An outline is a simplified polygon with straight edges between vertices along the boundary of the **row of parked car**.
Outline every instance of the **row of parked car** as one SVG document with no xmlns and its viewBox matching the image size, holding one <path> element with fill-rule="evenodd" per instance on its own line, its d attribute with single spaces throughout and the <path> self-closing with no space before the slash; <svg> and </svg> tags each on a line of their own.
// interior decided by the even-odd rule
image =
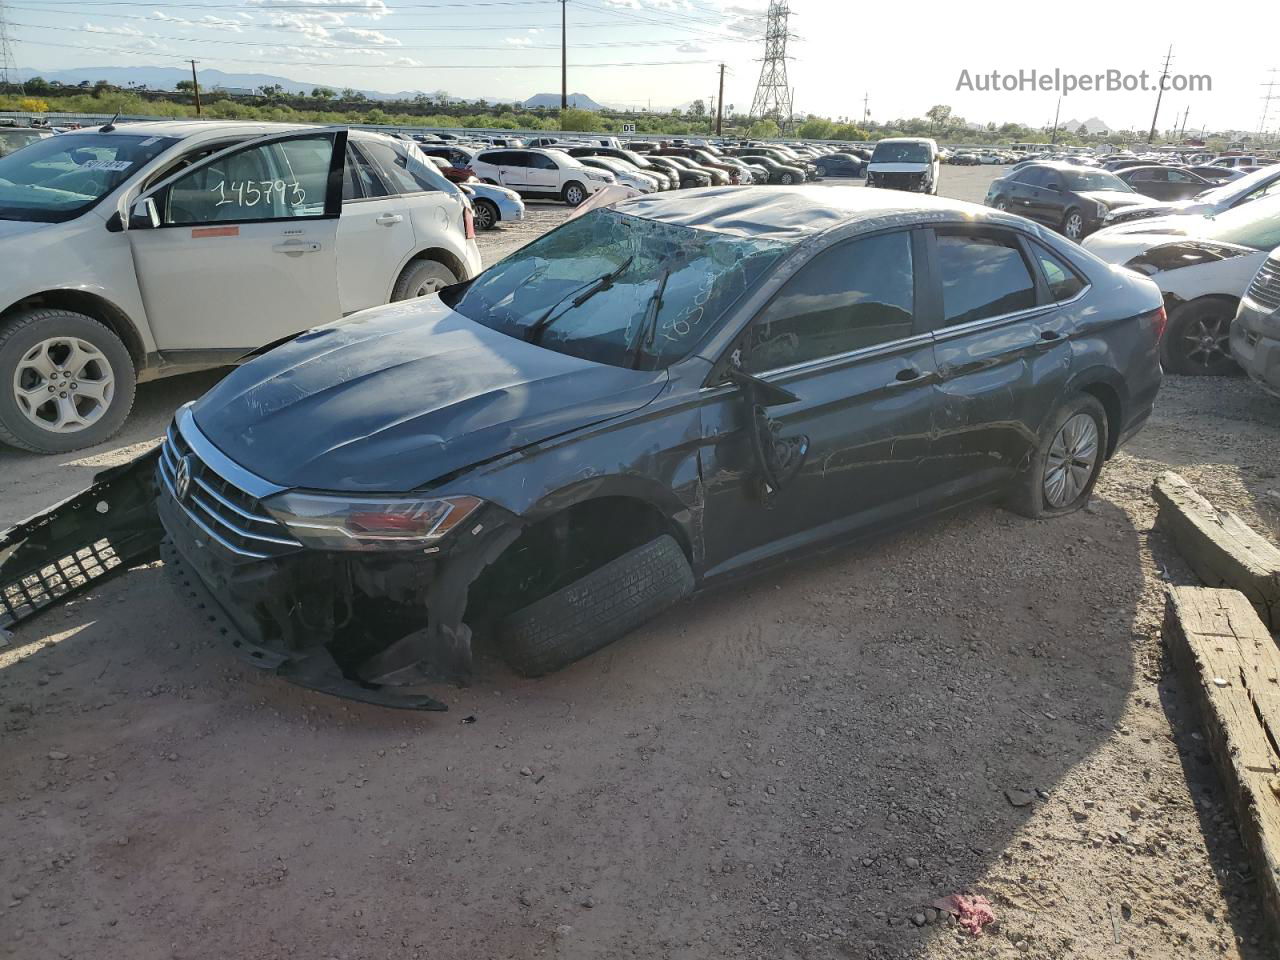
<svg viewBox="0 0 1280 960">
<path fill-rule="evenodd" d="M 1280 390 L 1280 329 L 1272 329 L 1280 280 L 1271 252 L 1280 246 L 1280 164 L 1267 166 L 1217 185 L 1205 185 L 1193 196 L 1161 202 L 1138 191 L 1159 182 L 1153 174 L 1181 174 L 1179 167 L 1145 164 L 1118 168 L 1117 172 L 1062 162 L 1027 161 L 991 183 L 986 199 L 987 205 L 1021 215 L 1051 227 L 1106 261 L 1122 265 L 1151 277 L 1161 288 L 1169 315 L 1169 332 L 1161 343 L 1164 367 L 1173 373 L 1219 375 L 1235 372 L 1238 363 L 1271 390 Z"/>
</svg>

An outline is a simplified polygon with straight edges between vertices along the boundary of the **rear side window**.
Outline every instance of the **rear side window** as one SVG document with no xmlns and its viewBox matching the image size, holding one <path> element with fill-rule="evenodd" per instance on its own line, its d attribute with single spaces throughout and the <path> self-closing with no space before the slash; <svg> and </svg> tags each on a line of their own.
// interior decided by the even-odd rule
<svg viewBox="0 0 1280 960">
<path fill-rule="evenodd" d="M 398 194 L 419 193 L 436 189 L 435 185 L 428 180 L 417 178 L 409 166 L 406 155 L 392 145 L 372 140 L 362 140 L 358 148 L 374 161 L 388 179 L 392 192 Z"/>
<path fill-rule="evenodd" d="M 1014 237 L 1001 235 L 971 235 L 941 232 L 937 237 L 938 266 L 943 288 L 944 327 L 964 324 L 1036 306 L 1035 283 Z"/>
<path fill-rule="evenodd" d="M 1033 244 L 1036 258 L 1043 273 L 1052 300 L 1056 302 L 1069 299 L 1080 293 L 1087 284 L 1073 268 L 1057 256 L 1038 244 Z"/>
<path fill-rule="evenodd" d="M 1014 179 L 1024 184 L 1032 186 L 1037 186 L 1042 185 L 1045 176 L 1045 172 L 1043 168 L 1033 167 L 1029 167 L 1020 171 L 1014 175 Z"/>
<path fill-rule="evenodd" d="M 347 147 L 343 197 L 344 201 L 356 199 L 367 199 L 381 197 L 387 195 L 386 189 L 368 161 L 350 142 Z"/>
<path fill-rule="evenodd" d="M 909 233 L 897 232 L 854 241 L 820 252 L 784 286 L 753 325 L 747 363 L 748 371 L 756 373 L 837 355 L 912 336 L 914 277 Z"/>
</svg>

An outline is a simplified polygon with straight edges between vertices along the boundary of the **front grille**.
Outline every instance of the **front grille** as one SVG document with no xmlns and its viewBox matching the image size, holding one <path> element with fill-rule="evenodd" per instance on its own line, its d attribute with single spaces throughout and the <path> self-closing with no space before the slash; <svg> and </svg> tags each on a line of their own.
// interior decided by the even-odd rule
<svg viewBox="0 0 1280 960">
<path fill-rule="evenodd" d="M 159 464 L 160 476 L 173 499 L 192 521 L 211 538 L 228 550 L 240 556 L 256 559 L 267 559 L 300 549 L 302 544 L 290 536 L 286 528 L 270 515 L 256 498 L 226 480 L 206 465 L 172 425 L 162 446 Z M 191 468 L 191 483 L 185 499 L 177 496 L 175 480 L 179 462 L 188 458 Z"/>
<path fill-rule="evenodd" d="M 889 188 L 910 190 L 915 189 L 923 179 L 923 174 L 911 173 L 885 173 L 877 175 L 877 179 Z"/>
<path fill-rule="evenodd" d="M 1280 309 L 1280 260 L 1269 259 L 1263 263 L 1248 290 L 1247 295 L 1250 300 L 1268 310 Z"/>
</svg>

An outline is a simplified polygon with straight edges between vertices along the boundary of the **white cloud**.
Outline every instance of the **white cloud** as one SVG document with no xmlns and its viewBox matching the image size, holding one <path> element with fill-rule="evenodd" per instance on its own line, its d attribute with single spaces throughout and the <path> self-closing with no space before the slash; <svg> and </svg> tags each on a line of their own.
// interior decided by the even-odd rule
<svg viewBox="0 0 1280 960">
<path fill-rule="evenodd" d="M 400 57 L 391 61 L 391 64 L 396 66 L 415 67 L 420 67 L 424 65 L 422 62 L 410 57 Z"/>
<path fill-rule="evenodd" d="M 706 53 L 708 49 L 693 42 L 686 42 L 676 48 L 677 52 L 682 53 Z"/>
<path fill-rule="evenodd" d="M 354 16 L 378 18 L 388 15 L 390 11 L 384 0 L 246 0 L 246 5 L 268 9 L 278 10 L 303 8 L 309 11 L 326 6 L 340 8 L 345 16 Z"/>
<path fill-rule="evenodd" d="M 532 45 L 532 39 L 527 37 L 508 37 L 504 39 L 507 44 L 518 47 L 527 47 Z"/>
<path fill-rule="evenodd" d="M 380 31 L 360 28 L 345 27 L 332 31 L 330 35 L 332 39 L 339 42 L 356 43 L 383 46 L 401 46 L 401 41 Z"/>
</svg>

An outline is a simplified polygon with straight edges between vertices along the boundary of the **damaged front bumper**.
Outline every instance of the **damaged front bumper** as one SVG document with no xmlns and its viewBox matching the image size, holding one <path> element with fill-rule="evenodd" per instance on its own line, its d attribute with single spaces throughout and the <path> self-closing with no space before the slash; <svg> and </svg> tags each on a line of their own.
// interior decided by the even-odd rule
<svg viewBox="0 0 1280 960">
<path fill-rule="evenodd" d="M 445 710 L 447 706 L 420 689 L 423 685 L 465 681 L 472 671 L 471 632 L 465 618 L 471 583 L 520 533 L 517 518 L 489 504 L 468 525 L 431 547 L 392 552 L 330 552 L 304 548 L 261 504 L 261 498 L 282 489 L 244 472 L 205 440 L 184 408 L 159 448 L 125 466 L 98 476 L 89 490 L 7 532 L 0 541 L 0 625 L 23 620 L 104 575 L 160 555 L 187 599 L 247 662 L 307 688 L 369 703 L 421 710 Z"/>
</svg>

